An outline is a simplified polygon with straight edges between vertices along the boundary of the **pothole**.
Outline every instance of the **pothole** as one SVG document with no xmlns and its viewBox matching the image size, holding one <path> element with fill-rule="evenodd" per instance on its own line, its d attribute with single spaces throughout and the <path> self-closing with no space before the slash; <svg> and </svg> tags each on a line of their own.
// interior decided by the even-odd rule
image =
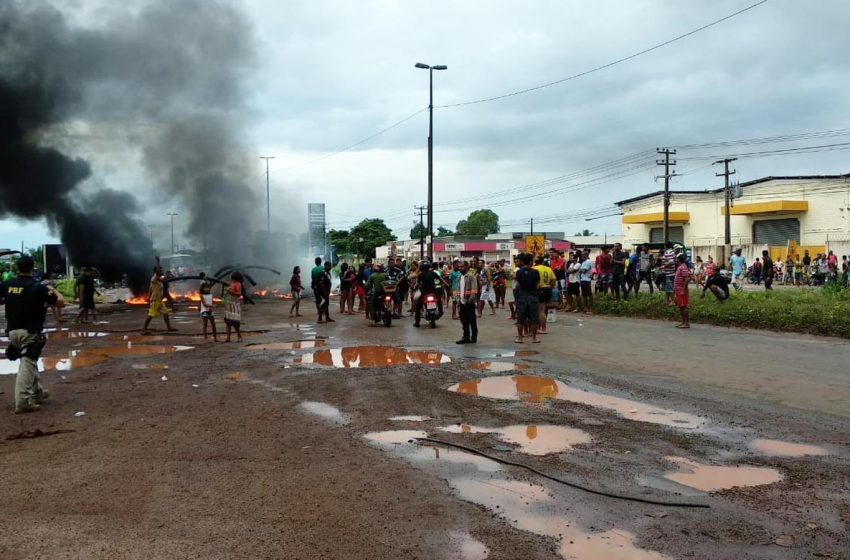
<svg viewBox="0 0 850 560">
<path fill-rule="evenodd" d="M 717 491 L 739 487 L 755 486 L 772 484 L 783 480 L 782 474 L 775 469 L 763 467 L 745 466 L 717 466 L 707 465 L 682 457 L 665 457 L 666 460 L 679 466 L 679 471 L 664 474 L 665 478 L 679 484 L 707 492 Z"/>
<path fill-rule="evenodd" d="M 307 353 L 291 358 L 288 363 L 297 364 L 310 364 L 338 368 L 368 368 L 415 364 L 432 366 L 451 362 L 451 358 L 440 352 L 428 350 L 424 351 L 412 351 L 394 347 L 384 346 L 353 346 Z"/>
<path fill-rule="evenodd" d="M 441 427 L 440 430 L 451 433 L 463 434 L 472 433 L 489 433 L 494 434 L 502 441 L 519 446 L 518 451 L 530 455 L 544 455 L 563 452 L 573 449 L 574 446 L 592 443 L 591 435 L 581 430 L 555 425 L 514 425 L 501 428 L 485 428 L 463 424 Z"/>
</svg>

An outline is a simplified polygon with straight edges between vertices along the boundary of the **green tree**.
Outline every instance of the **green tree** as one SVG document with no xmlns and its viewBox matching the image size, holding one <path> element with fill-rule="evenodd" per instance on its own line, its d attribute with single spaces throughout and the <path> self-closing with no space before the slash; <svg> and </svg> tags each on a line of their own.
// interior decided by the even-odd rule
<svg viewBox="0 0 850 560">
<path fill-rule="evenodd" d="M 382 219 L 379 218 L 363 219 L 358 225 L 351 229 L 349 236 L 350 242 L 351 252 L 364 256 L 375 257 L 375 248 L 397 239 L 386 225 Z"/>
<path fill-rule="evenodd" d="M 587 229 L 583 230 L 575 233 L 574 236 L 581 237 L 586 237 L 595 235 L 595 233 Z"/>
<path fill-rule="evenodd" d="M 35 263 L 36 269 L 40 270 L 43 266 L 43 246 L 40 246 L 36 248 L 28 248 L 24 254 L 32 258 Z"/>
<path fill-rule="evenodd" d="M 435 235 L 438 237 L 444 237 L 451 236 L 455 234 L 453 231 L 442 226 L 439 226 Z"/>
<path fill-rule="evenodd" d="M 487 209 L 482 209 L 471 212 L 467 218 L 458 222 L 456 229 L 458 235 L 472 235 L 481 236 L 499 232 L 499 220 L 498 215 L 491 210 Z"/>
<path fill-rule="evenodd" d="M 338 255 L 350 254 L 352 253 L 351 240 L 351 236 L 349 230 L 337 230 L 331 229 L 326 234 L 326 238 L 328 246 L 333 247 Z"/>
<path fill-rule="evenodd" d="M 414 227 L 410 231 L 410 240 L 418 240 L 427 236 L 427 228 L 423 225 L 417 222 Z"/>
</svg>

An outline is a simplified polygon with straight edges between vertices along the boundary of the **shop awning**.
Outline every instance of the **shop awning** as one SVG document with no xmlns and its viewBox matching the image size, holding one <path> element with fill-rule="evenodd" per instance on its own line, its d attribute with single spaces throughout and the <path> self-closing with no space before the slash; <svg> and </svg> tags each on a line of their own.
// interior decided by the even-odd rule
<svg viewBox="0 0 850 560">
<path fill-rule="evenodd" d="M 798 213 L 807 212 L 808 208 L 808 201 L 783 200 L 761 202 L 742 204 L 735 204 L 731 209 L 730 215 L 748 215 L 777 214 Z M 725 207 L 720 206 L 721 215 L 725 215 Z"/>
<path fill-rule="evenodd" d="M 657 213 L 635 214 L 626 214 L 622 216 L 622 224 L 638 224 L 663 223 L 663 212 L 655 212 Z M 669 214 L 669 223 L 689 223 L 690 216 L 689 212 L 671 212 Z"/>
</svg>

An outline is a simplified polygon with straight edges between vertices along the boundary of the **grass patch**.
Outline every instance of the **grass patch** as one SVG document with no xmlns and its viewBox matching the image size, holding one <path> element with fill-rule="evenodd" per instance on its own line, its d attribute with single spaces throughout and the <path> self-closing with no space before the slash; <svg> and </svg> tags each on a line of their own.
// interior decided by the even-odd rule
<svg viewBox="0 0 850 560">
<path fill-rule="evenodd" d="M 803 333 L 826 336 L 850 338 L 850 290 L 828 290 L 815 288 L 798 290 L 782 290 L 733 293 L 724 304 L 717 303 L 715 298 L 709 291 L 704 299 L 699 298 L 700 291 L 691 291 L 689 310 L 691 322 L 697 323 Z M 664 304 L 664 295 L 656 292 L 652 297 L 649 293 L 632 294 L 628 301 L 615 302 L 611 296 L 594 297 L 594 310 L 599 314 L 671 320 L 679 320 L 678 310 L 675 306 L 669 307 Z"/>
</svg>

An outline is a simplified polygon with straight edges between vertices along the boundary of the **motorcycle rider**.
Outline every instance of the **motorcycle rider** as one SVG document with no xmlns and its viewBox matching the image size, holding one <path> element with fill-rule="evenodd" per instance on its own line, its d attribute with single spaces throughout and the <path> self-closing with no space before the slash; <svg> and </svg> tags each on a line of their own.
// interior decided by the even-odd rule
<svg viewBox="0 0 850 560">
<path fill-rule="evenodd" d="M 414 327 L 420 327 L 420 320 L 425 301 L 427 295 L 434 295 L 437 301 L 438 309 L 438 318 L 442 316 L 443 312 L 442 299 L 437 291 L 437 287 L 440 285 L 436 273 L 432 270 L 430 262 L 426 260 L 420 264 L 420 269 L 417 281 L 417 288 L 420 292 L 420 296 L 417 302 L 416 306 Z"/>
<path fill-rule="evenodd" d="M 400 265 L 401 259 L 391 257 L 388 262 L 386 273 L 387 280 L 396 282 L 398 287 L 403 283 L 404 277 L 404 273 L 403 269 Z M 401 290 L 397 289 L 393 295 L 393 319 L 401 319 L 401 309 L 402 305 Z"/>
<path fill-rule="evenodd" d="M 367 298 L 369 302 L 367 318 L 370 320 L 370 326 L 372 326 L 381 320 L 383 309 L 383 304 L 381 299 L 384 293 L 382 283 L 388 279 L 388 274 L 385 272 L 380 264 L 375 264 L 372 269 L 372 272 L 367 280 L 366 285 Z"/>
</svg>

